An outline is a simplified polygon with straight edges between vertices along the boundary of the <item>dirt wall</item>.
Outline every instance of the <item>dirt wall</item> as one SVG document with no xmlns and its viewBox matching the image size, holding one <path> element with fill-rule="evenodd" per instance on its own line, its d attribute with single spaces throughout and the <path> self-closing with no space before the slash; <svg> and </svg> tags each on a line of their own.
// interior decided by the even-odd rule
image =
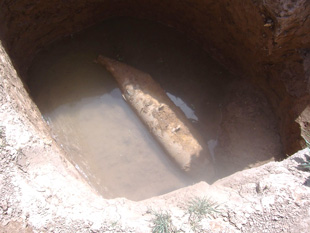
<svg viewBox="0 0 310 233">
<path fill-rule="evenodd" d="M 174 27 L 183 32 L 190 38 L 195 40 L 215 58 L 233 72 L 252 80 L 263 89 L 269 98 L 279 119 L 279 128 L 285 152 L 290 155 L 302 147 L 302 140 L 300 136 L 300 126 L 295 121 L 307 106 L 309 101 L 308 90 L 310 42 L 310 2 L 306 0 L 280 0 L 276 1 L 248 0 L 237 1 L 223 0 L 210 1 L 204 0 L 177 0 L 165 1 L 153 0 L 149 1 L 137 0 L 109 1 L 87 0 L 68 0 L 42 1 L 26 0 L 18 1 L 0 0 L 0 37 L 20 74 L 26 80 L 26 71 L 37 51 L 56 40 L 82 30 L 87 27 L 108 18 L 120 16 L 129 16 L 157 21 Z M 306 122 L 301 122 L 303 126 Z"/>
<path fill-rule="evenodd" d="M 74 168 L 62 158 L 62 154 L 58 147 L 48 138 L 44 123 L 37 109 L 28 96 L 2 45 L 3 44 L 15 64 L 16 69 L 23 75 L 38 50 L 55 40 L 109 17 L 121 15 L 128 15 L 160 21 L 178 28 L 196 40 L 207 50 L 231 70 L 248 78 L 264 89 L 273 105 L 279 119 L 279 125 L 287 153 L 300 147 L 300 129 L 295 120 L 299 122 L 303 129 L 309 130 L 310 114 L 309 110 L 308 79 L 310 74 L 309 17 L 309 0 L 284 1 L 224 0 L 210 1 L 204 0 L 172 1 L 118 1 L 80 0 L 30 1 L 0 0 L 0 162 L 0 213 L 1 231 L 6 232 L 56 232 L 151 232 L 153 215 L 148 210 L 152 209 L 171 214 L 172 223 L 182 232 L 191 232 L 192 223 L 187 210 L 190 198 L 208 196 L 221 205 L 221 212 L 213 218 L 204 218 L 202 222 L 202 231 L 213 232 L 309 232 L 309 191 L 310 181 L 309 172 L 298 169 L 299 165 L 309 159 L 310 153 L 309 149 L 304 150 L 279 163 L 275 162 L 256 168 L 241 172 L 217 182 L 211 186 L 203 182 L 187 188 L 159 197 L 136 203 L 124 199 L 106 200 L 93 193 L 79 177 Z"/>
</svg>

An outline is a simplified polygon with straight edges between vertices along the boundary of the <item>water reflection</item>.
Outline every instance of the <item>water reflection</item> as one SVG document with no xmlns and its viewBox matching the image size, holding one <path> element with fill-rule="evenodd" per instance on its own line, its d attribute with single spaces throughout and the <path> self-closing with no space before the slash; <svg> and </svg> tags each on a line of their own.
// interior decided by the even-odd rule
<svg viewBox="0 0 310 233">
<path fill-rule="evenodd" d="M 168 97 L 174 102 L 174 104 L 180 108 L 189 120 L 190 119 L 196 121 L 198 121 L 198 117 L 195 114 L 194 110 L 187 105 L 180 97 L 177 97 L 168 92 L 167 93 Z"/>
</svg>

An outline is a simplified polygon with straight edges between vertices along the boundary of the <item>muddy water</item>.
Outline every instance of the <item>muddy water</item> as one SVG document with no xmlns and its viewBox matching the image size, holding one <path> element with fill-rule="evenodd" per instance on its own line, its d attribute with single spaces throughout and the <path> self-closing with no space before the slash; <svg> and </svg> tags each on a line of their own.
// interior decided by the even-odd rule
<svg viewBox="0 0 310 233">
<path fill-rule="evenodd" d="M 212 155 L 216 160 L 216 149 L 220 132 L 220 125 L 223 118 L 223 104 L 233 77 L 215 62 L 194 43 L 188 40 L 181 34 L 172 29 L 150 22 L 124 18 L 110 20 L 50 46 L 38 55 L 29 71 L 29 80 L 28 84 L 34 99 L 51 128 L 56 139 L 66 151 L 69 158 L 92 185 L 106 198 L 126 197 L 132 200 L 140 200 L 165 193 L 188 185 L 198 181 L 189 179 L 162 150 L 124 100 L 112 76 L 101 66 L 93 62 L 99 54 L 113 58 L 133 66 L 150 74 L 165 90 L 174 103 L 180 107 L 201 133 L 208 144 Z"/>
</svg>

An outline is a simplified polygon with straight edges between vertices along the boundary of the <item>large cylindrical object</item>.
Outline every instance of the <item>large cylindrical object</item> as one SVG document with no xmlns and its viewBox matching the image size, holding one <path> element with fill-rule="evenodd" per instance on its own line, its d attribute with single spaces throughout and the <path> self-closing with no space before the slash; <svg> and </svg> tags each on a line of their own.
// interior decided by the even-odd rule
<svg viewBox="0 0 310 233">
<path fill-rule="evenodd" d="M 171 101 L 163 89 L 154 81 L 150 75 L 123 63 L 107 58 L 103 56 L 99 56 L 97 61 L 101 64 L 105 66 L 108 71 L 112 74 L 118 83 L 125 99 L 132 107 L 140 118 L 148 127 L 150 131 L 167 152 L 178 164 L 183 170 L 195 176 L 199 175 L 208 178 L 213 177 L 214 173 L 213 167 L 207 146 L 181 110 Z"/>
</svg>

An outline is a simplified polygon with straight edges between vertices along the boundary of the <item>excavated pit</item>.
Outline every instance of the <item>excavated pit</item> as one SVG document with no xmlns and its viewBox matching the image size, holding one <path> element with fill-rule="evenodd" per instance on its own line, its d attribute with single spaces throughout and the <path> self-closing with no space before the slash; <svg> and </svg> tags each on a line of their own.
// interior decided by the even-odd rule
<svg viewBox="0 0 310 233">
<path fill-rule="evenodd" d="M 231 74 L 212 59 L 194 43 L 173 29 L 155 23 L 127 18 L 108 20 L 106 22 L 52 45 L 38 54 L 28 72 L 29 76 L 28 84 L 31 94 L 52 130 L 55 139 L 67 152 L 69 158 L 86 178 L 105 198 L 126 197 L 132 200 L 139 200 L 162 194 L 203 180 L 210 182 L 243 169 L 271 161 L 282 156 L 281 145 L 275 117 L 264 94 L 252 84 Z M 200 176 L 193 179 L 176 165 L 155 141 L 152 136 L 123 98 L 118 86 L 114 80 L 103 67 L 93 62 L 99 53 L 131 65 L 150 74 L 161 86 L 176 105 L 180 107 L 209 147 L 215 166 L 216 176 L 207 178 Z M 205 175 L 207 167 L 203 167 L 200 173 Z"/>
<path fill-rule="evenodd" d="M 303 1 L 293 4 L 288 1 L 278 5 L 271 3 L 263 4 L 259 1 L 242 1 L 233 4 L 229 1 L 133 1 L 82 1 L 67 1 L 43 1 L 36 3 L 29 1 L 1 1 L 0 28 L 0 38 L 27 88 L 43 114 L 47 118 L 61 105 L 74 103 L 86 97 L 103 96 L 102 92 L 113 94 L 122 106 L 120 94 L 113 82 L 100 80 L 101 75 L 107 77 L 102 68 L 95 76 L 96 82 L 90 77 L 85 81 L 86 77 L 97 69 L 90 59 L 102 52 L 151 74 L 171 96 L 176 101 L 181 101 L 187 106 L 195 106 L 194 116 L 200 120 L 194 123 L 204 137 L 213 153 L 218 179 L 245 168 L 258 165 L 274 159 L 278 160 L 300 149 L 305 145 L 301 135 L 309 141 L 306 131 L 308 126 L 307 107 L 309 100 L 308 92 L 309 58 L 309 21 L 304 10 L 299 12 L 299 6 L 310 7 Z M 109 182 L 115 185 L 116 180 L 104 181 L 88 171 L 90 165 L 83 161 L 77 162 L 71 154 L 86 153 L 87 149 L 80 152 L 80 140 L 67 135 L 56 134 L 59 138 L 66 137 L 70 143 L 57 139 L 59 144 L 63 144 L 71 161 L 79 167 L 93 185 L 106 197 L 127 196 L 121 191 L 110 194 L 102 184 Z M 141 196 L 140 188 L 150 187 L 148 183 L 162 183 L 162 172 L 168 170 L 178 179 L 182 176 L 170 161 L 166 161 L 163 169 L 157 171 L 161 179 L 141 182 L 139 188 L 130 186 L 136 179 L 126 181 L 132 190 L 128 198 L 138 200 L 165 193 L 177 188 L 183 187 L 196 181 L 181 178 L 181 183 L 170 180 L 175 186 L 166 186 L 147 191 Z M 65 79 L 68 76 L 75 76 L 63 64 L 72 62 L 72 72 L 84 73 L 83 81 Z M 158 154 L 164 154 L 141 125 L 139 133 L 151 143 Z M 128 117 L 135 121 L 136 128 L 139 123 L 128 109 L 120 122 Z M 87 61 L 93 66 L 91 70 L 74 68 Z M 109 19 L 124 16 L 141 19 L 137 21 L 122 17 L 123 25 L 117 23 L 119 19 Z M 91 41 L 98 45 L 98 50 L 85 50 Z M 102 32 L 97 27 L 87 28 L 105 20 Z M 70 90 L 72 83 L 89 88 Z M 138 140 L 128 144 L 133 148 L 142 145 Z M 51 63 L 56 64 L 54 69 L 63 74 L 54 76 Z M 143 176 L 149 172 L 147 167 L 136 176 Z M 57 85 L 59 89 L 55 96 L 49 94 Z M 87 42 L 81 42 L 82 35 L 91 37 Z M 175 29 L 170 29 L 148 21 L 161 23 Z M 69 93 L 68 100 L 58 93 Z M 74 107 L 69 106 L 72 115 L 76 115 Z M 161 40 L 165 42 L 156 48 L 156 42 Z M 68 128 L 75 129 L 79 123 L 75 123 Z M 203 78 L 211 70 L 211 78 Z M 105 134 L 106 140 L 113 141 L 109 135 Z M 102 134 L 95 135 L 96 138 L 104 138 Z M 79 144 L 77 148 L 70 148 L 75 143 Z M 64 124 L 59 124 L 58 131 L 63 128 Z M 154 153 L 141 151 L 141 155 Z M 126 157 L 126 164 L 130 163 L 131 159 Z M 87 109 L 83 117 L 89 117 Z M 94 160 L 90 163 L 98 164 L 98 160 Z M 157 28 L 164 28 L 155 34 Z M 92 123 L 92 128 L 97 128 L 96 124 Z M 122 169 L 118 166 L 114 173 Z M 98 83 L 104 88 L 98 89 Z M 33 119 L 33 125 L 39 119 Z M 129 149 L 124 145 L 124 151 Z M 105 168 L 97 167 L 99 171 Z M 107 126 L 112 122 L 106 121 Z M 41 96 L 40 91 L 47 99 Z"/>
</svg>

